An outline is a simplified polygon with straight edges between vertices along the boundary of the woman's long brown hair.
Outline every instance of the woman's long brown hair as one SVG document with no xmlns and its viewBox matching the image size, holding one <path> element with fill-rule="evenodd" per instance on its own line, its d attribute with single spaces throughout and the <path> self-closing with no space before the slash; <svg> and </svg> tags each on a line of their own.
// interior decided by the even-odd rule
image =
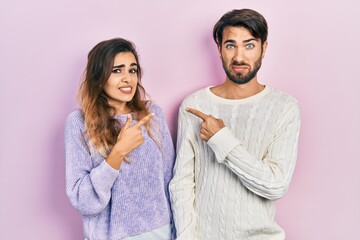
<svg viewBox="0 0 360 240">
<path fill-rule="evenodd" d="M 124 52 L 131 52 L 135 57 L 137 64 L 137 71 L 138 82 L 135 94 L 133 98 L 127 105 L 134 114 L 133 117 L 140 119 L 148 114 L 149 110 L 147 105 L 145 89 L 141 86 L 141 68 L 136 50 L 134 44 L 127 40 L 120 38 L 116 38 L 104 41 L 97 44 L 88 54 L 88 60 L 82 83 L 79 90 L 79 96 L 84 117 L 85 125 L 85 130 L 93 147 L 102 155 L 106 157 L 116 142 L 118 134 L 121 129 L 119 122 L 114 118 L 115 112 L 115 108 L 109 105 L 103 87 L 106 82 L 109 78 L 111 74 L 115 56 L 119 53 Z M 149 132 L 149 123 L 147 123 L 146 128 Z"/>
</svg>

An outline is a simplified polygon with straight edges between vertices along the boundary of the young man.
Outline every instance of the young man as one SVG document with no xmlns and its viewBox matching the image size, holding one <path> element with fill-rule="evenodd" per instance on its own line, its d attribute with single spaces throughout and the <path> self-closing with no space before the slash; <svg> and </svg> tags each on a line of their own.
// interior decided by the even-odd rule
<svg viewBox="0 0 360 240">
<path fill-rule="evenodd" d="M 179 122 L 177 146 L 177 157 L 174 169 L 174 176 L 170 184 L 170 191 L 175 224 L 177 231 L 177 240 L 233 240 L 237 239 L 276 240 L 285 240 L 285 233 L 275 222 L 275 200 L 283 196 L 287 190 L 295 167 L 300 123 L 299 107 L 297 101 L 287 94 L 258 82 L 257 75 L 267 48 L 267 23 L 263 16 L 257 12 L 249 9 L 228 11 L 214 26 L 213 34 L 227 77 L 222 84 L 197 91 L 184 100 L 179 111 Z"/>
</svg>

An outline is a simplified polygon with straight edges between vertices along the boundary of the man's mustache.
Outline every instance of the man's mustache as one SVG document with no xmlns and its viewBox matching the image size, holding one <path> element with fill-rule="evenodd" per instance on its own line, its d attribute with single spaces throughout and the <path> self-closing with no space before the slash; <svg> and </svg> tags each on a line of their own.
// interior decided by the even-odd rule
<svg viewBox="0 0 360 240">
<path fill-rule="evenodd" d="M 235 61 L 234 62 L 233 60 L 232 65 L 237 66 L 246 66 L 250 67 L 250 65 L 242 61 L 241 62 Z"/>
</svg>

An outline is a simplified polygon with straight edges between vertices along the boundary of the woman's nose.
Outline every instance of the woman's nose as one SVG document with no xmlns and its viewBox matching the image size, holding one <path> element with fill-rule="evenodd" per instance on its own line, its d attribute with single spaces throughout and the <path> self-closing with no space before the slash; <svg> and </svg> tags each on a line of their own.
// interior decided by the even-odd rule
<svg viewBox="0 0 360 240">
<path fill-rule="evenodd" d="M 131 81 L 131 77 L 129 73 L 125 73 L 122 79 L 122 82 L 127 83 L 129 83 Z"/>
</svg>

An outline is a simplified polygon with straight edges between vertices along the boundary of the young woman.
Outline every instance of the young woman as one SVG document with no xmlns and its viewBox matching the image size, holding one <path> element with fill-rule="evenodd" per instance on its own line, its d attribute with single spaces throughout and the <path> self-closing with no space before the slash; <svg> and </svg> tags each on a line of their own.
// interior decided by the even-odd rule
<svg viewBox="0 0 360 240">
<path fill-rule="evenodd" d="M 141 69 L 137 53 L 133 44 L 125 39 L 117 38 L 98 43 L 88 54 L 88 61 L 82 84 L 79 91 L 79 95 L 81 102 L 81 110 L 74 111 L 67 117 L 65 129 L 66 167 L 66 188 L 67 194 L 72 204 L 82 215 L 85 240 L 138 240 L 146 239 L 167 240 L 171 239 L 171 210 L 169 202 L 168 184 L 172 176 L 172 171 L 175 155 L 172 141 L 165 118 L 160 107 L 146 99 L 145 89 L 141 85 Z"/>
</svg>

